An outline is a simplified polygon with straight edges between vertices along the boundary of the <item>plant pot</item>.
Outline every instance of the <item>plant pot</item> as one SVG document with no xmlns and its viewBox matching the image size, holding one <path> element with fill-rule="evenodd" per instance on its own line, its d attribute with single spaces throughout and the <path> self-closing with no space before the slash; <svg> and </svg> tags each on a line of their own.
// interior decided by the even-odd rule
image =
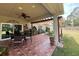
<svg viewBox="0 0 79 59">
<path fill-rule="evenodd" d="M 50 44 L 53 45 L 54 45 L 54 37 L 50 36 Z"/>
</svg>

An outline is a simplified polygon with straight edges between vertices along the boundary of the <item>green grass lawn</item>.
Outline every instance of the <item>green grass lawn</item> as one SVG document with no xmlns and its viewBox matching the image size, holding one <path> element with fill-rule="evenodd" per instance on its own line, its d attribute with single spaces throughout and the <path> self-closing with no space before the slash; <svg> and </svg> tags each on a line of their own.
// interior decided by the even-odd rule
<svg viewBox="0 0 79 59">
<path fill-rule="evenodd" d="M 56 49 L 53 54 L 55 56 L 79 56 L 79 31 L 76 31 L 72 30 L 74 31 L 70 30 L 65 30 L 63 31 L 64 37 L 63 35 L 64 43 L 64 48 L 56 48 Z"/>
</svg>

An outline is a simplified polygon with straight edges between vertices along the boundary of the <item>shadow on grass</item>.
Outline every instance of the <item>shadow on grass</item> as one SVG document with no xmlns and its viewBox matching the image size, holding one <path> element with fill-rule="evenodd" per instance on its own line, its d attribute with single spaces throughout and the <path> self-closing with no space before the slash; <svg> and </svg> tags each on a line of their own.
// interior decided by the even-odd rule
<svg viewBox="0 0 79 59">
<path fill-rule="evenodd" d="M 52 55 L 53 56 L 79 56 L 79 46 L 76 42 L 74 38 L 66 35 L 64 37 L 63 35 L 64 44 L 64 48 L 58 48 L 58 46 Z"/>
</svg>

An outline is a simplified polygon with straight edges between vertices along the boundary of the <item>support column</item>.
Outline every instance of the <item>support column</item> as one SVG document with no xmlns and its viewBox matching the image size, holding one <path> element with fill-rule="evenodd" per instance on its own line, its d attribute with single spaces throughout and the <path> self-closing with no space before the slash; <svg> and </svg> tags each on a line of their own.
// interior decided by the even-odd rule
<svg viewBox="0 0 79 59">
<path fill-rule="evenodd" d="M 54 16 L 54 21 L 53 19 L 54 28 L 53 26 L 54 30 L 55 38 L 54 36 L 55 45 L 58 46 L 58 38 L 59 40 L 58 35 L 58 23 L 57 16 Z"/>
<path fill-rule="evenodd" d="M 60 42 L 59 41 L 59 31 L 58 27 L 59 29 L 58 25 L 59 27 L 57 16 L 54 16 L 54 23 L 53 21 L 54 25 L 54 31 L 55 37 L 54 38 L 55 44 L 58 48 L 59 47 L 63 48 L 63 44 Z"/>
</svg>

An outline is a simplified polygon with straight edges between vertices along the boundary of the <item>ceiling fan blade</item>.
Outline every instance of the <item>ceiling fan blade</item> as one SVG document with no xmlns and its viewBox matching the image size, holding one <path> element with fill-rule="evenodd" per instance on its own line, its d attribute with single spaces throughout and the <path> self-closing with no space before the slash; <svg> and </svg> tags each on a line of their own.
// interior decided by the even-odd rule
<svg viewBox="0 0 79 59">
<path fill-rule="evenodd" d="M 24 19 L 28 18 L 32 18 L 29 16 L 26 15 L 28 14 L 22 13 L 19 15 L 20 14 L 15 14 L 19 16 L 17 17 L 23 17 Z"/>
</svg>

